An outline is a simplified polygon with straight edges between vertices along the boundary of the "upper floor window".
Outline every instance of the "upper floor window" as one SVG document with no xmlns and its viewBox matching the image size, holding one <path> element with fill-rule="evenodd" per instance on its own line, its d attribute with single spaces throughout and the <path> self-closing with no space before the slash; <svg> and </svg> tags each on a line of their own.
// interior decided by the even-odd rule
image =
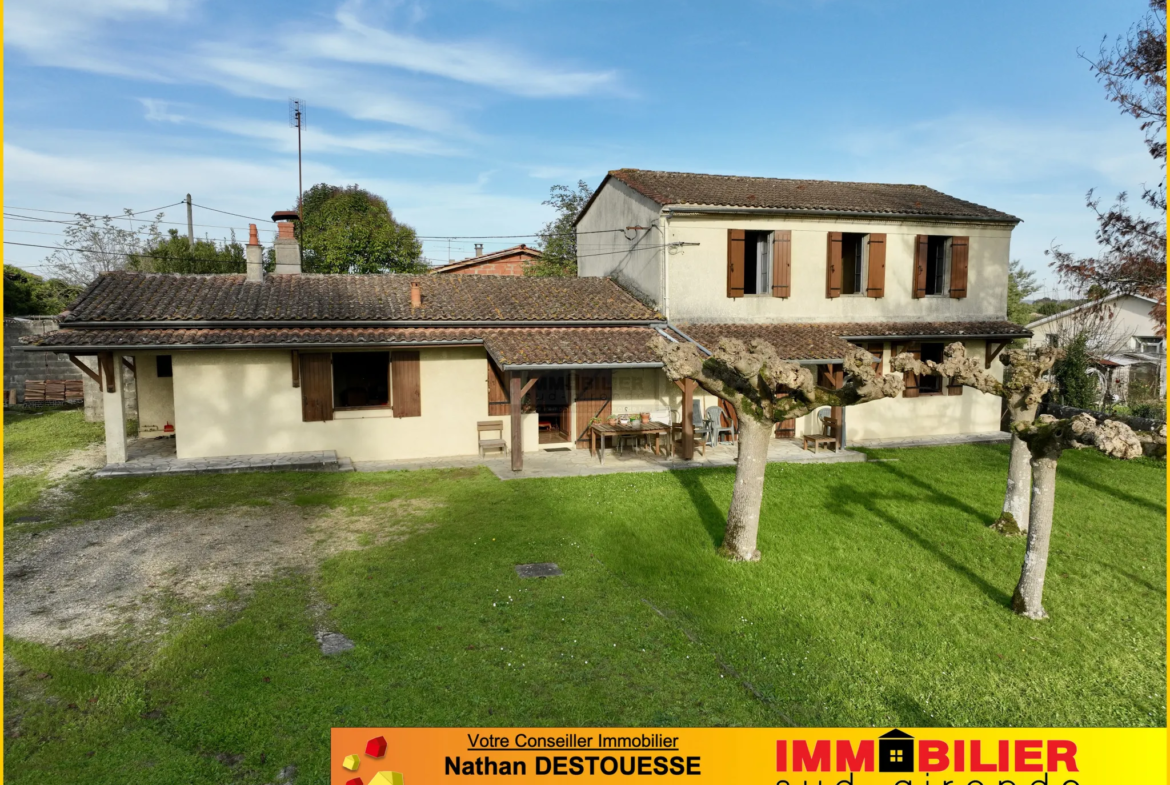
<svg viewBox="0 0 1170 785">
<path fill-rule="evenodd" d="M 967 296 L 968 276 L 968 237 L 959 236 L 918 235 L 915 243 L 914 298 L 930 296 L 948 296 L 952 298 L 963 298 Z"/>
<path fill-rule="evenodd" d="M 877 233 L 856 233 L 828 232 L 828 243 L 826 297 L 833 298 L 844 295 L 862 295 L 874 298 L 884 297 L 884 289 L 886 258 L 886 235 Z"/>
<path fill-rule="evenodd" d="M 790 295 L 791 261 L 791 232 L 787 230 L 733 230 L 728 230 L 727 275 L 727 297 L 738 298 L 747 295 L 758 295 L 785 298 Z"/>
<path fill-rule="evenodd" d="M 768 231 L 745 231 L 744 290 L 744 295 L 771 295 L 771 271 L 772 233 Z"/>
<path fill-rule="evenodd" d="M 866 267 L 868 260 L 868 252 L 867 235 L 854 233 L 842 233 L 842 272 L 841 295 L 865 295 L 865 287 Z"/>
</svg>

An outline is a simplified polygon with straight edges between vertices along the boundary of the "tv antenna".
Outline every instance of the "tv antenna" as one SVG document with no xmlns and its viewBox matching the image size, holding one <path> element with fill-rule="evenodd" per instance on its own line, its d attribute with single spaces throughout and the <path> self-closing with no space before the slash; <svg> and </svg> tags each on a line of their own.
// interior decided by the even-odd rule
<svg viewBox="0 0 1170 785">
<path fill-rule="evenodd" d="M 295 98 L 289 98 L 289 125 L 297 129 L 298 151 L 298 216 L 301 212 L 303 196 L 303 184 L 301 142 L 301 132 L 306 123 L 307 104 L 303 99 Z"/>
</svg>

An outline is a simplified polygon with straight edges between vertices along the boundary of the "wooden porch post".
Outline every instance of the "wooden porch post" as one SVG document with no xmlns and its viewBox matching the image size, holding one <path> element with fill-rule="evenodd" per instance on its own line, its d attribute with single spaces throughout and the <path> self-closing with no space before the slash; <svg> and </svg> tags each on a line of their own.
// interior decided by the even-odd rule
<svg viewBox="0 0 1170 785">
<path fill-rule="evenodd" d="M 685 460 L 692 460 L 694 451 L 693 397 L 696 383 L 690 379 L 682 379 L 683 398 L 682 405 L 682 442 L 681 457 Z"/>
<path fill-rule="evenodd" d="M 510 414 L 511 418 L 511 467 L 513 471 L 521 471 L 523 467 L 523 457 L 521 407 L 522 390 L 520 373 L 514 371 L 508 373 Z"/>
</svg>

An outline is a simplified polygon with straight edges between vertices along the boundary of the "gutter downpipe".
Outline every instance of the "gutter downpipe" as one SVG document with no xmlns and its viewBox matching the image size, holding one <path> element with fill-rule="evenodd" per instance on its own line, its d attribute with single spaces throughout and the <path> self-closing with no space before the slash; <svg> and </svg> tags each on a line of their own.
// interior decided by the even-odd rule
<svg viewBox="0 0 1170 785">
<path fill-rule="evenodd" d="M 670 313 L 669 274 L 669 216 L 667 210 L 663 208 L 660 212 L 660 229 L 662 236 L 662 262 L 660 278 L 662 313 L 669 323 Z"/>
</svg>

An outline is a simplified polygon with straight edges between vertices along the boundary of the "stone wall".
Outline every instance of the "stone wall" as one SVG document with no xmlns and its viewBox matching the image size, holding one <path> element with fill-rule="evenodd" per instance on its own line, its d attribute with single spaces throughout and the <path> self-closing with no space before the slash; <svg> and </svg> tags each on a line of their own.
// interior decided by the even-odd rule
<svg viewBox="0 0 1170 785">
<path fill-rule="evenodd" d="M 37 336 L 59 329 L 57 316 L 28 316 L 24 317 L 5 317 L 4 322 L 4 366 L 3 386 L 5 391 L 16 390 L 18 401 L 23 402 L 25 382 L 31 380 L 73 380 L 82 378 L 82 373 L 63 355 L 45 352 L 25 352 L 19 349 L 20 337 Z"/>
</svg>

